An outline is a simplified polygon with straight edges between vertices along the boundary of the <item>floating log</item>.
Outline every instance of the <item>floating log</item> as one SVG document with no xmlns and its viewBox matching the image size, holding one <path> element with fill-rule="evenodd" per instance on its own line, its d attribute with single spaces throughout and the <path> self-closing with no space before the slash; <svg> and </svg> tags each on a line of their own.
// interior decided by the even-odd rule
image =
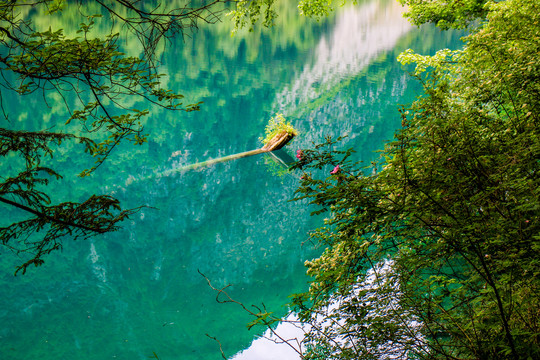
<svg viewBox="0 0 540 360">
<path fill-rule="evenodd" d="M 164 171 L 156 175 L 158 177 L 168 176 L 174 173 L 183 172 L 197 169 L 232 160 L 255 155 L 263 153 L 267 153 L 281 149 L 289 142 L 293 139 L 295 135 L 284 130 L 280 132 L 275 136 L 265 145 L 261 148 L 232 155 L 225 156 L 217 159 L 213 159 L 177 168 Z"/>
<path fill-rule="evenodd" d="M 215 159 L 212 159 L 205 161 L 189 165 L 174 169 L 164 171 L 158 176 L 167 176 L 173 173 L 179 172 L 183 172 L 185 171 L 198 169 L 203 167 L 207 167 L 215 164 L 224 162 L 245 157 L 256 155 L 267 151 L 261 149 L 252 150 L 232 155 L 230 155 Z"/>
</svg>

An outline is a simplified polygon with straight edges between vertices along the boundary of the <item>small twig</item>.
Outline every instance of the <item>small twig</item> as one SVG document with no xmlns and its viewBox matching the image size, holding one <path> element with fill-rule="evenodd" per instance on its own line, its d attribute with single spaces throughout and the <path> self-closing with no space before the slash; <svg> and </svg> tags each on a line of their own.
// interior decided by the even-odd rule
<svg viewBox="0 0 540 360">
<path fill-rule="evenodd" d="M 227 358 L 224 353 L 221 342 L 216 338 L 211 336 L 207 333 L 205 335 L 211 339 L 217 342 L 219 346 L 220 352 L 223 359 L 227 360 Z"/>
<path fill-rule="evenodd" d="M 199 274 L 205 278 L 208 284 L 211 289 L 217 292 L 216 299 L 217 303 L 234 303 L 240 306 L 249 314 L 254 317 L 259 318 L 260 316 L 261 308 L 255 305 L 251 305 L 259 312 L 259 314 L 254 312 L 246 307 L 243 303 L 233 299 L 225 290 L 232 285 L 229 284 L 220 289 L 215 288 L 211 283 L 208 277 L 203 274 L 200 270 L 197 270 Z M 284 322 L 288 321 L 273 317 L 272 321 L 263 320 L 262 325 L 266 326 L 266 327 L 278 340 L 273 340 L 276 344 L 280 342 L 286 344 L 297 353 L 301 359 L 305 358 L 303 357 L 301 345 L 298 350 L 293 344 L 289 343 L 295 340 L 297 344 L 299 339 L 285 339 L 276 332 L 271 326 L 272 323 L 277 320 Z M 218 340 L 206 334 L 210 338 L 216 340 L 220 344 L 220 348 L 223 358 L 227 359 L 224 355 L 222 350 L 221 345 Z M 222 293 L 226 298 L 225 300 L 220 300 L 219 297 Z M 263 303 L 263 310 L 266 311 L 266 310 Z"/>
</svg>

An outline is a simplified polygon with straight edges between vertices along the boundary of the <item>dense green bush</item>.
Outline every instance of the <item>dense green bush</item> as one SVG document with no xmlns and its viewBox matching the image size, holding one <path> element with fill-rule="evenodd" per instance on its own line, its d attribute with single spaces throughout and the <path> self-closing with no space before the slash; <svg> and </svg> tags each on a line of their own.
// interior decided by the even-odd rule
<svg viewBox="0 0 540 360">
<path fill-rule="evenodd" d="M 384 149 L 381 162 L 367 167 L 350 161 L 351 151 L 336 151 L 336 143 L 331 141 L 304 152 L 296 167 L 304 171 L 297 198 L 308 198 L 329 216 L 324 227 L 311 234 L 326 247 L 322 256 L 306 263 L 309 274 L 314 277 L 309 292 L 296 295 L 293 302 L 302 320 L 313 325 L 307 339 L 307 359 L 370 359 L 393 358 L 466 359 L 540 359 L 539 329 L 540 209 L 539 193 L 540 149 L 539 117 L 540 103 L 540 3 L 526 0 L 509 0 L 486 5 L 487 20 L 465 39 L 465 48 L 459 51 L 442 50 L 433 57 L 423 57 L 408 51 L 400 56 L 401 63 L 417 63 L 414 74 L 424 86 L 424 94 L 411 105 L 401 109 L 402 128 Z M 317 176 L 322 168 L 328 176 Z"/>
</svg>

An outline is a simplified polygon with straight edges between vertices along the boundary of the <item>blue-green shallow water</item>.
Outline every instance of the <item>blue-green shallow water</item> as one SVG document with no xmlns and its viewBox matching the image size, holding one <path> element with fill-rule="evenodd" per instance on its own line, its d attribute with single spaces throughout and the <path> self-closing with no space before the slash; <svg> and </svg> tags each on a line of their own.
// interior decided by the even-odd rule
<svg viewBox="0 0 540 360">
<path fill-rule="evenodd" d="M 318 252 L 305 242 L 308 231 L 319 224 L 306 204 L 289 202 L 299 181 L 294 174 L 286 174 L 266 155 L 236 160 L 200 170 L 157 177 L 158 173 L 200 161 L 254 149 L 269 118 L 280 111 L 302 132 L 287 151 L 292 155 L 297 148 L 307 147 L 327 136 L 349 135 L 342 147 L 355 146 L 358 158 L 369 162 L 400 124 L 396 104 L 410 102 L 420 89 L 395 60 L 399 53 L 409 47 L 421 53 L 431 53 L 438 48 L 458 46 L 458 35 L 427 28 L 413 29 L 400 17 L 398 5 L 373 2 L 349 9 L 321 24 L 293 21 L 295 12 L 285 13 L 283 22 L 271 31 L 230 37 L 227 23 L 201 29 L 185 41 L 177 40 L 163 55 L 163 71 L 170 75 L 168 86 L 186 95 L 189 101 L 204 101 L 201 111 L 188 114 L 166 112 L 152 108 L 146 127 L 150 143 L 141 147 L 122 146 L 91 178 L 79 179 L 73 175 L 90 164 L 70 146 L 63 147 L 53 161 L 61 168 L 66 178 L 53 186 L 57 201 L 81 200 L 93 193 L 109 193 L 121 199 L 125 207 L 149 206 L 131 218 L 119 232 L 79 242 L 65 241 L 63 252 L 49 255 L 44 266 L 30 270 L 26 275 L 13 277 L 14 266 L 22 261 L 2 248 L 0 260 L 0 359 L 148 359 L 154 352 L 162 359 L 220 359 L 219 345 L 204 334 L 218 337 L 228 357 L 244 349 L 265 329 L 246 330 L 247 317 L 237 305 L 216 303 L 214 294 L 198 271 L 204 273 L 218 288 L 231 283 L 230 294 L 247 304 L 265 304 L 269 310 L 284 313 L 288 295 L 306 289 L 303 262 Z M 28 129 L 43 129 L 65 122 L 65 111 L 53 97 L 47 109 L 39 99 L 18 104 L 14 97 L 11 111 L 15 120 L 10 126 Z M 20 215 L 6 207 L 0 207 L 2 223 Z M 2 167 L 6 174 L 16 165 L 3 162 Z"/>
</svg>

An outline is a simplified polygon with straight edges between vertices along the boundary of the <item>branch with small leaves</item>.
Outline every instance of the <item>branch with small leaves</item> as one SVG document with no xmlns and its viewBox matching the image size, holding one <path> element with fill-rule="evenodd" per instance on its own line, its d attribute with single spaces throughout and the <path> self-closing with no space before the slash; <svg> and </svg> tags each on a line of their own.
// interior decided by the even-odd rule
<svg viewBox="0 0 540 360">
<path fill-rule="evenodd" d="M 272 326 L 279 322 L 286 322 L 287 320 L 274 316 L 272 312 L 268 312 L 263 303 L 261 306 L 251 305 L 251 308 L 246 306 L 244 303 L 234 299 L 227 293 L 226 289 L 230 287 L 230 284 L 220 288 L 215 288 L 208 277 L 198 270 L 198 273 L 206 280 L 209 287 L 216 292 L 216 302 L 221 304 L 232 303 L 238 305 L 247 313 L 254 318 L 247 326 L 248 330 L 253 328 L 255 326 L 262 326 L 269 330 L 273 336 L 277 338 L 279 342 L 286 344 L 291 348 L 303 359 L 302 346 L 301 347 L 302 340 L 295 339 L 284 339 Z M 208 337 L 218 342 L 221 354 L 224 359 L 227 359 L 222 349 L 221 343 L 215 338 L 207 334 Z"/>
</svg>

